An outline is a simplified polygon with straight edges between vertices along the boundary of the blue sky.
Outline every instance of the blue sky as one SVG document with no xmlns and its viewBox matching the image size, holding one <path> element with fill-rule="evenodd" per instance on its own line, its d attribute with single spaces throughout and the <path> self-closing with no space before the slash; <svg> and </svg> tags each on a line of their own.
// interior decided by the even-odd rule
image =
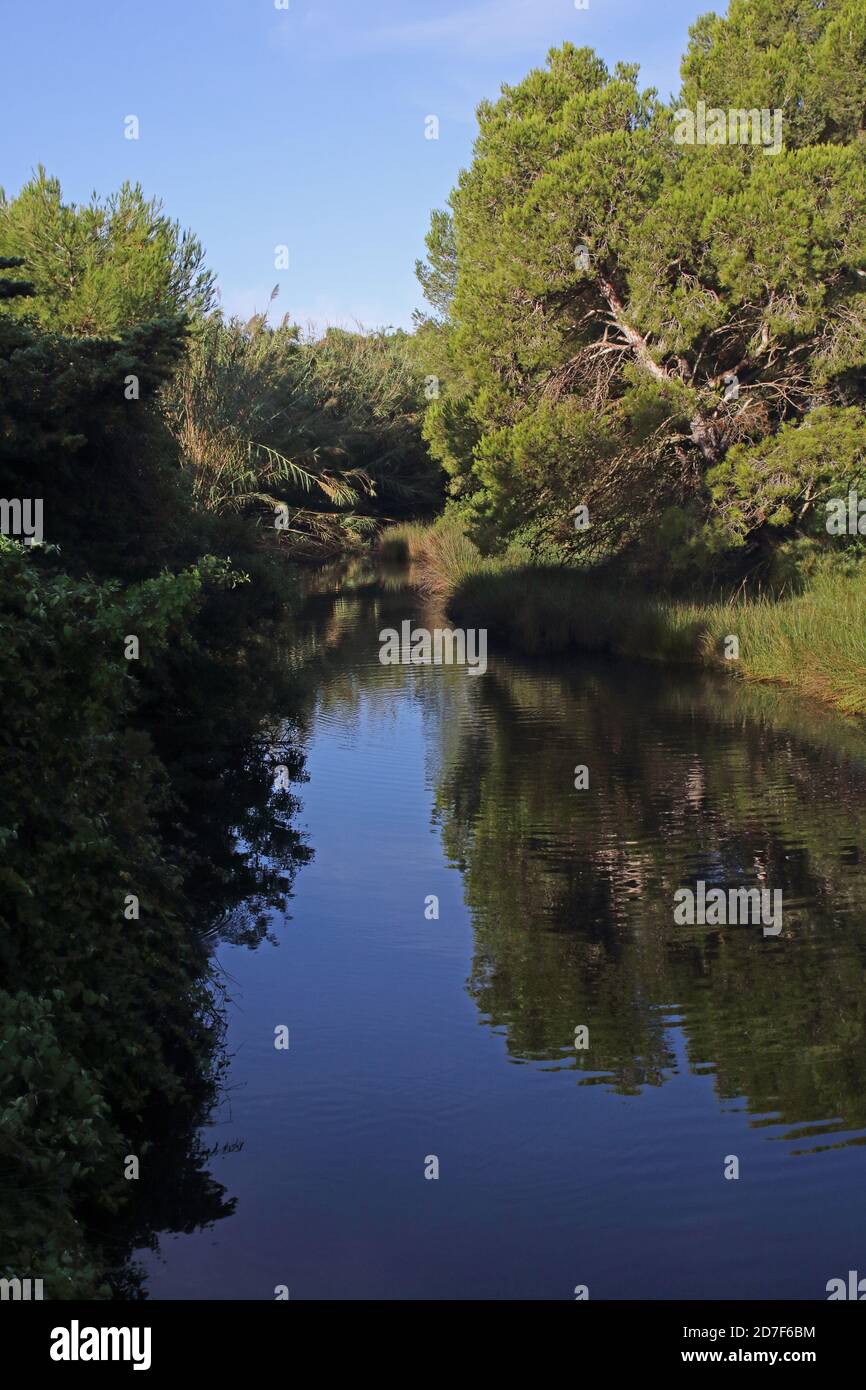
<svg viewBox="0 0 866 1390">
<path fill-rule="evenodd" d="M 40 161 L 61 180 L 66 197 L 77 202 L 129 179 L 164 199 L 168 212 L 198 233 L 218 276 L 224 308 L 245 316 L 266 306 L 272 285 L 280 283 L 276 311 L 305 322 L 409 326 L 412 309 L 423 304 L 413 270 L 433 206 L 443 206 L 460 168 L 470 162 L 476 104 L 543 62 L 548 49 L 567 40 L 592 46 L 608 61 L 639 61 L 643 80 L 667 95 L 678 87 L 678 67 L 690 24 L 704 10 L 727 8 L 710 0 L 591 0 L 584 11 L 571 0 L 289 0 L 286 10 L 267 0 L 5 0 L 3 21 L 4 79 L 0 100 L 3 135 L 0 184 L 12 194 Z M 274 246 L 289 246 L 289 270 L 274 270 Z M 124 139 L 124 117 L 138 115 L 140 139 Z M 439 140 L 425 139 L 425 117 L 439 118 Z"/>
</svg>

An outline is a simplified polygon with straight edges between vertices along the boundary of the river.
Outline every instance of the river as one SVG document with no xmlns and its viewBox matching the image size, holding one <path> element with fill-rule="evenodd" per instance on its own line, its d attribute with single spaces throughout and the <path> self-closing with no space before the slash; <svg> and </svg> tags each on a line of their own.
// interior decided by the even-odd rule
<svg viewBox="0 0 866 1390">
<path fill-rule="evenodd" d="M 297 875 L 287 912 L 273 913 L 259 945 L 223 940 L 216 955 L 230 995 L 225 1096 L 205 1135 L 211 1175 L 231 1200 L 231 1212 L 209 1225 L 162 1236 L 158 1250 L 140 1252 L 149 1297 L 167 1299 L 411 1299 L 671 1298 L 826 1299 L 826 1281 L 866 1267 L 866 915 L 866 733 L 785 695 L 718 678 L 597 660 L 531 664 L 490 648 L 487 671 L 381 665 L 379 630 L 438 617 L 413 590 L 344 579 L 314 595 L 286 642 L 307 683 L 299 734 L 306 762 L 298 824 L 313 854 Z M 785 916 L 777 937 L 753 925 L 674 925 L 674 892 L 696 882 L 781 889 Z M 578 765 L 586 766 L 589 786 L 575 789 Z"/>
</svg>

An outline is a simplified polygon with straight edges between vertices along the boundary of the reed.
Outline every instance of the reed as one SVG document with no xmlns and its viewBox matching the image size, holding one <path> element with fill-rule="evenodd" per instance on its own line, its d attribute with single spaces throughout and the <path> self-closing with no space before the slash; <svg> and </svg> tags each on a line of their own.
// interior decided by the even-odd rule
<svg viewBox="0 0 866 1390">
<path fill-rule="evenodd" d="M 806 592 L 781 598 L 737 594 L 723 601 L 689 603 L 628 588 L 616 588 L 585 571 L 534 564 L 518 550 L 496 559 L 482 557 L 463 533 L 457 519 L 447 516 L 431 527 L 411 525 L 391 529 L 382 541 L 395 557 L 413 564 L 420 587 L 445 599 L 450 618 L 466 627 L 486 627 L 493 639 L 531 655 L 583 650 L 633 658 L 710 667 L 750 681 L 784 684 L 853 716 L 866 713 L 866 571 L 819 570 Z M 726 638 L 737 637 L 739 652 L 737 659 L 726 659 Z"/>
</svg>

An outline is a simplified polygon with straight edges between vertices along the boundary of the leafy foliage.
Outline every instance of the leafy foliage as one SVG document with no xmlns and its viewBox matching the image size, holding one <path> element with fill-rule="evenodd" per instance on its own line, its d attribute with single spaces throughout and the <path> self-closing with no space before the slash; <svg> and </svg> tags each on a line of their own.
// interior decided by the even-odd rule
<svg viewBox="0 0 866 1390">
<path fill-rule="evenodd" d="M 692 29 L 677 106 L 639 88 L 637 67 L 620 63 L 611 72 L 593 52 L 566 44 L 496 102 L 482 102 L 473 162 L 452 194 L 450 215 L 435 212 L 428 242 L 430 261 L 419 277 L 440 318 L 426 329 L 426 344 L 449 362 L 444 397 L 430 406 L 424 434 L 451 477 L 451 491 L 479 545 L 497 551 L 515 537 L 588 559 L 618 555 L 651 570 L 660 517 L 679 515 L 684 537 L 706 539 L 680 553 L 684 568 L 717 567 L 726 539 L 732 558 L 764 553 L 767 525 L 786 543 L 803 520 L 807 476 L 778 477 L 770 509 L 761 487 L 744 503 L 744 459 L 770 459 L 779 433 L 789 451 L 794 428 L 808 424 L 811 449 L 835 448 L 866 388 L 866 90 L 863 7 L 849 0 L 733 0 L 727 19 L 706 15 Z M 676 112 L 701 102 L 724 109 L 757 108 L 781 113 L 783 138 L 778 153 L 754 143 L 679 144 Z M 571 513 L 578 504 L 590 507 L 591 528 L 576 534 Z M 831 480 L 833 460 L 815 458 L 816 479 Z M 850 450 L 836 465 L 840 479 L 849 474 Z"/>
<path fill-rule="evenodd" d="M 122 1166 L 126 1153 L 146 1153 L 160 1107 L 199 1113 L 213 1084 L 208 1072 L 217 1021 L 200 953 L 178 914 L 181 871 L 167 860 L 157 830 L 158 811 L 167 793 L 165 775 L 146 738 L 128 724 L 136 687 L 123 656 L 123 636 L 135 630 L 148 660 L 180 636 L 201 593 L 202 573 L 163 577 L 129 589 L 42 573 L 34 555 L 5 539 L 0 547 L 0 695 L 5 713 L 0 745 L 4 799 L 1 832 L 3 889 L 0 922 L 0 1007 L 3 1062 L 0 1068 L 0 1166 L 4 1188 L 15 1195 L 4 1202 L 3 1261 L 13 1273 L 47 1274 L 51 1297 L 93 1292 L 90 1263 L 75 1211 L 87 1205 L 95 1222 L 113 1216 L 128 1199 Z M 140 898 L 140 921 L 125 917 L 126 894 Z M 61 1286 L 51 1283 L 64 1270 Z"/>
<path fill-rule="evenodd" d="M 88 211 L 63 209 L 58 188 L 42 177 L 0 215 L 2 234 L 28 253 L 0 257 L 0 272 L 16 271 L 25 259 L 27 278 L 0 277 L 0 491 L 8 498 L 42 500 L 46 544 L 29 547 L 0 537 L 0 781 L 0 883 L 0 1246 L 5 1276 L 43 1278 L 48 1298 L 139 1295 L 129 1254 L 164 1231 L 216 1220 L 232 1209 L 209 1174 L 197 1134 L 217 1093 L 222 1061 L 222 997 L 210 970 L 207 931 L 222 928 L 254 946 L 267 931 L 267 912 L 285 906 L 295 868 L 308 856 L 290 824 L 296 801 L 272 785 L 275 760 L 303 775 L 287 722 L 269 730 L 262 719 L 273 708 L 289 709 L 277 645 L 252 629 L 245 591 L 254 587 L 257 623 L 277 612 L 293 590 L 290 570 L 278 577 L 255 549 L 253 534 L 199 509 L 163 416 L 161 394 L 186 351 L 188 311 L 206 306 L 208 277 L 197 272 L 198 252 L 133 191 Z M 69 283 L 54 279 L 53 254 L 70 254 Z M 130 1153 L 142 1164 L 140 1181 L 126 1182 L 123 1168 Z M 227 557 L 235 542 L 251 573 L 240 573 Z M 139 640 L 139 660 L 125 660 L 128 635 Z"/>
</svg>

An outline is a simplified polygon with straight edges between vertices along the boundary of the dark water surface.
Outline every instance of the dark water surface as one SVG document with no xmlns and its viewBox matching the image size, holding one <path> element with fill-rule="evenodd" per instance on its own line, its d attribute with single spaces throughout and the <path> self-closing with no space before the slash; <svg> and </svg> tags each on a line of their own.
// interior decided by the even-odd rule
<svg viewBox="0 0 866 1390">
<path fill-rule="evenodd" d="M 293 1298 L 572 1298 L 579 1284 L 594 1298 L 826 1298 L 826 1281 L 866 1267 L 866 736 L 858 728 L 772 692 L 624 663 L 528 664 L 492 651 L 486 675 L 470 676 L 465 669 L 382 667 L 378 631 L 422 614 L 423 602 L 409 592 L 348 589 L 313 600 L 300 648 L 311 689 L 303 722 L 307 773 L 299 821 L 315 856 L 298 874 L 288 917 L 276 916 L 258 949 L 223 943 L 217 953 L 231 993 L 227 1096 L 206 1135 L 213 1177 L 236 1202 L 232 1214 L 207 1228 L 167 1238 L 143 1258 L 151 1298 L 268 1299 L 284 1284 Z M 783 931 L 773 939 L 754 926 L 674 926 L 673 893 L 699 879 L 726 887 L 762 885 L 783 890 Z M 575 765 L 589 766 L 590 789 L 574 790 Z M 277 1026 L 290 1029 L 289 1051 L 274 1049 Z M 424 918 L 428 895 L 439 896 L 439 920 Z M 575 1028 L 589 1028 L 589 1048 L 575 1050 Z M 437 1156 L 440 1179 L 425 1180 L 425 1160 Z M 739 1160 L 739 1180 L 723 1176 L 731 1155 Z"/>
</svg>

